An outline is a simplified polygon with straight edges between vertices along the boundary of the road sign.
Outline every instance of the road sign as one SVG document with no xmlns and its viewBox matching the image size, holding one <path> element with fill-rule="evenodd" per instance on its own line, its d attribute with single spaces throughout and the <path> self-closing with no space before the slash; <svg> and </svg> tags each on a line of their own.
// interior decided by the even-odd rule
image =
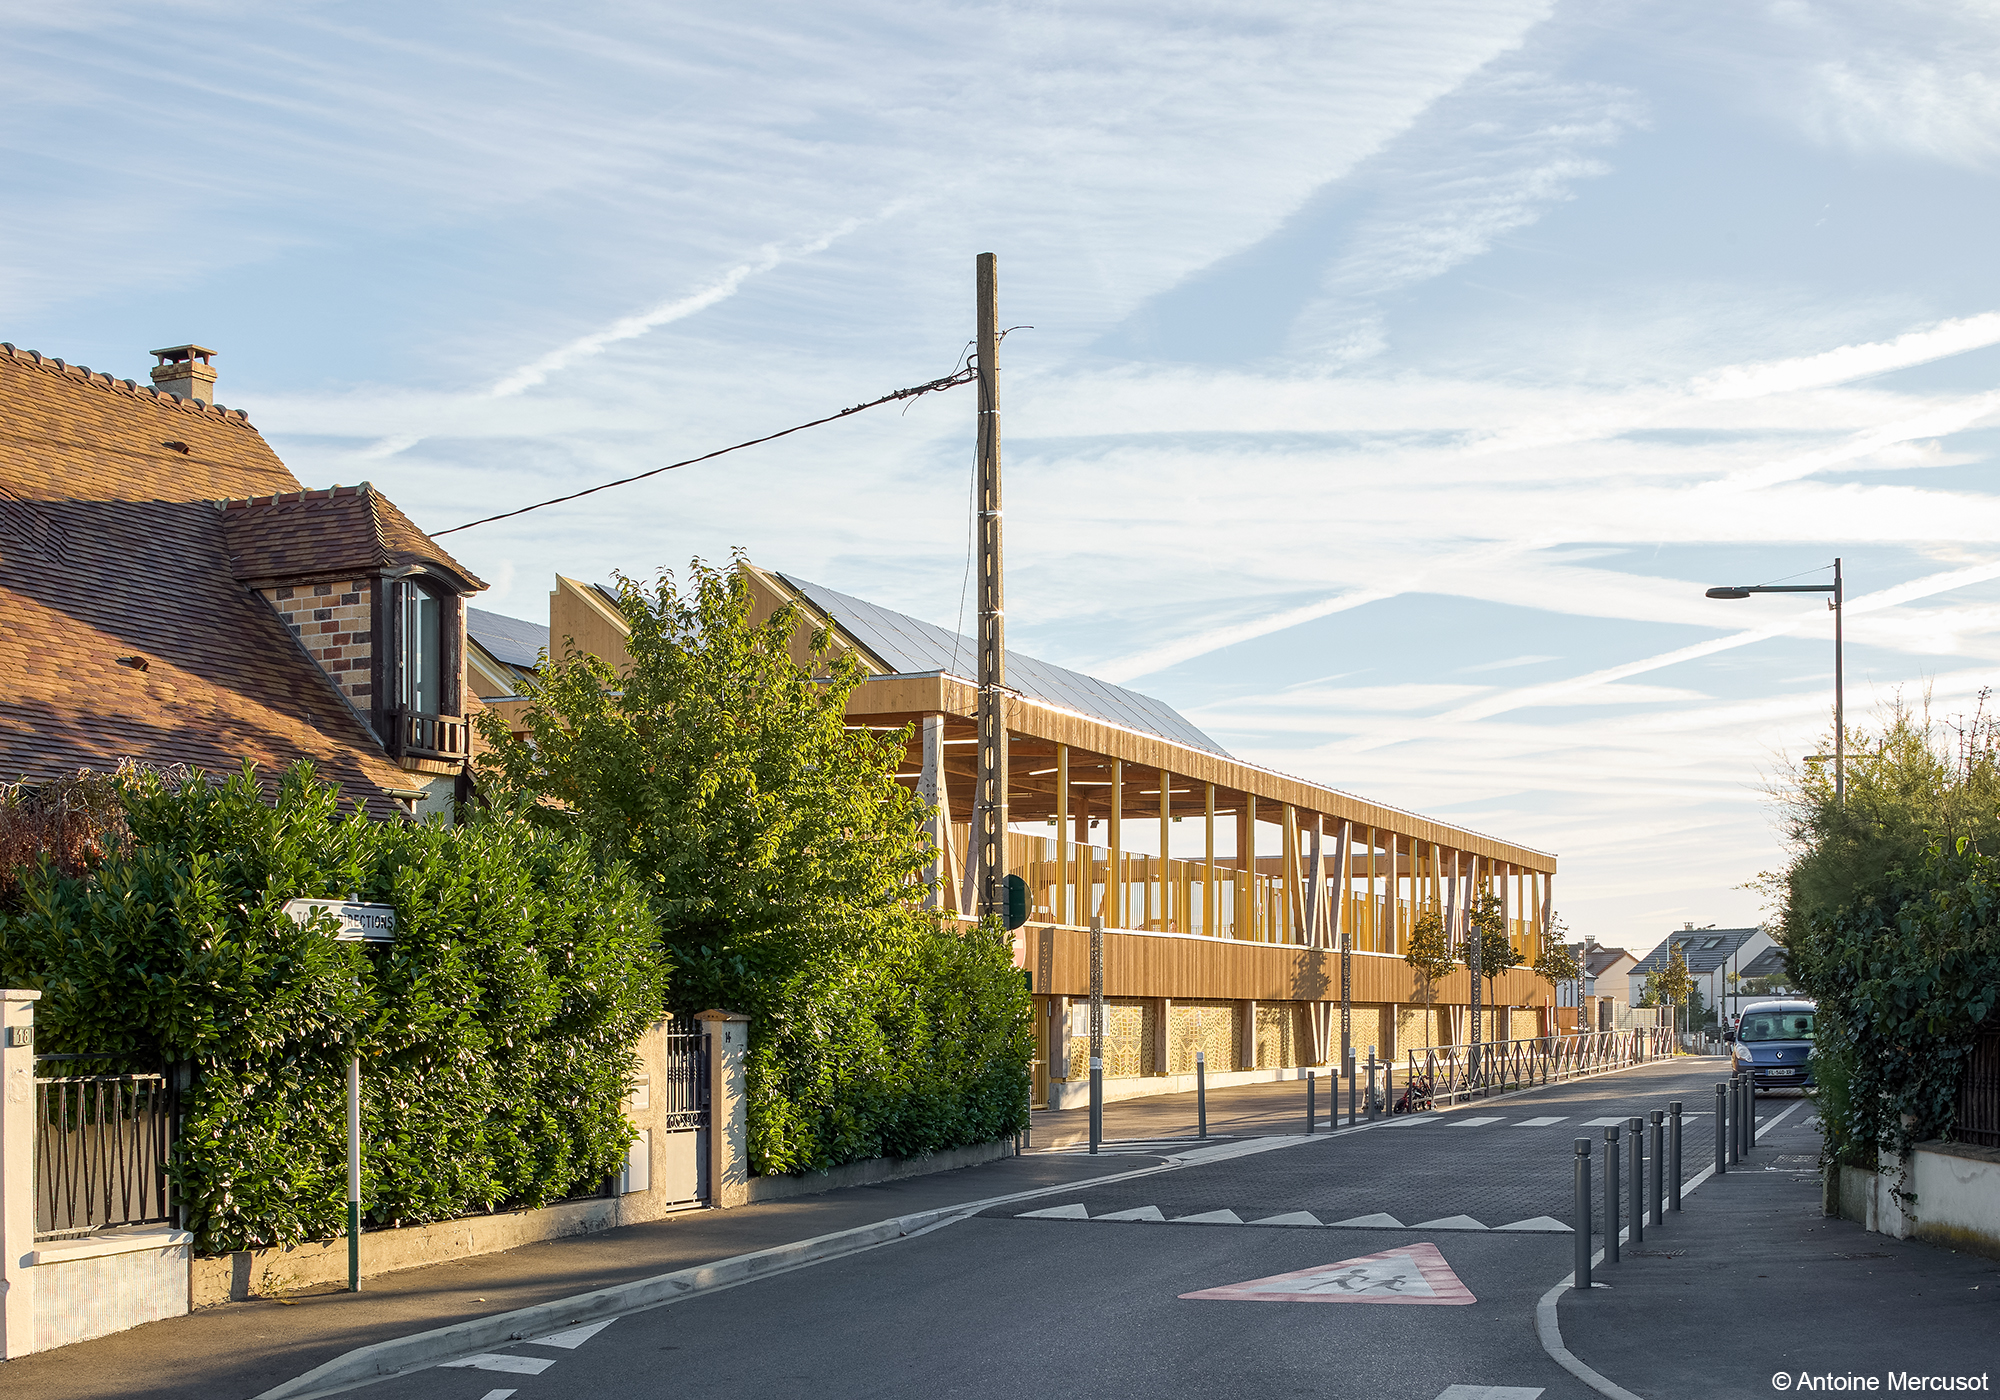
<svg viewBox="0 0 2000 1400">
<path fill-rule="evenodd" d="M 283 906 L 283 912 L 303 927 L 314 911 L 323 910 L 332 915 L 339 925 L 335 940 L 386 944 L 395 942 L 396 922 L 394 906 L 323 899 L 292 899 Z"/>
<path fill-rule="evenodd" d="M 1452 1271 L 1435 1244 L 1421 1243 L 1242 1283 L 1178 1295 L 1185 1299 L 1238 1301 L 1345 1302 L 1381 1304 L 1466 1305 L 1477 1300 Z"/>
</svg>

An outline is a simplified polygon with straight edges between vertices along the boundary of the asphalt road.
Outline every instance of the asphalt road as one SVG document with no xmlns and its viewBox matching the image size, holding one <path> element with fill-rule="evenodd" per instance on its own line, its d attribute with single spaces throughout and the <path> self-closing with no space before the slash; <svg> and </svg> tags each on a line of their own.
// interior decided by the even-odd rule
<svg viewBox="0 0 2000 1400">
<path fill-rule="evenodd" d="M 1534 1329 L 1535 1302 L 1571 1269 L 1570 1187 L 1574 1137 L 1603 1138 L 1593 1119 L 1630 1117 L 1679 1097 L 1691 1108 L 1709 1100 L 1720 1062 L 1681 1062 L 1263 1149 L 1275 1140 L 1241 1140 L 1209 1149 L 1211 1159 L 1104 1186 L 1077 1186 L 848 1257 L 386 1381 L 357 1392 L 379 1400 L 555 1400 L 699 1392 L 791 1397 L 928 1397 L 1002 1393 L 1054 1397 L 1203 1397 L 1238 1392 L 1400 1400 L 1577 1400 L 1595 1394 L 1545 1355 Z M 1692 1176 L 1708 1162 L 1708 1120 L 1689 1117 L 1682 1174 Z M 1190 1298 L 1185 1294 L 1252 1285 L 1243 1296 Z M 1108 1171 L 1145 1165 L 1128 1154 L 1105 1162 Z M 1380 1215 L 1400 1223 L 1340 1223 Z M 1161 1158 L 1192 1145 L 1158 1147 Z"/>
</svg>

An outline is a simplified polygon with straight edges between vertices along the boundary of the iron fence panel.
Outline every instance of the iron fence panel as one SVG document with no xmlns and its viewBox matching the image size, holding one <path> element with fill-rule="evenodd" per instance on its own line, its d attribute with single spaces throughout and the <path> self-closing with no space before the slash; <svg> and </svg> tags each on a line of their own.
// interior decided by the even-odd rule
<svg viewBox="0 0 2000 1400">
<path fill-rule="evenodd" d="M 35 1197 L 37 1237 L 79 1233 L 130 1224 L 173 1222 L 177 1209 L 168 1170 L 176 1127 L 175 1096 L 164 1074 L 137 1074 L 36 1079 Z"/>
</svg>

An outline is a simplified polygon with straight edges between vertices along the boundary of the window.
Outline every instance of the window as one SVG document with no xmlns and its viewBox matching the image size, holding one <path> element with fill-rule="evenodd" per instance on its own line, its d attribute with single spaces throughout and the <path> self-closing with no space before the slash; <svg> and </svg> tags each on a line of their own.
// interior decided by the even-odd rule
<svg viewBox="0 0 2000 1400">
<path fill-rule="evenodd" d="M 1738 1033 L 1744 1042 L 1782 1041 L 1810 1041 L 1814 1039 L 1814 1012 L 1807 1010 L 1797 1009 L 1778 1012 L 1757 1012 L 1744 1017 Z"/>
<path fill-rule="evenodd" d="M 399 585 L 401 597 L 401 638 L 399 699 L 403 710 L 426 715 L 438 715 L 442 699 L 443 655 L 440 600 L 420 583 L 405 581 Z"/>
<path fill-rule="evenodd" d="M 1703 950 L 1712 950 L 1721 947 L 1724 940 L 1719 937 L 1706 940 L 1702 945 Z"/>
</svg>

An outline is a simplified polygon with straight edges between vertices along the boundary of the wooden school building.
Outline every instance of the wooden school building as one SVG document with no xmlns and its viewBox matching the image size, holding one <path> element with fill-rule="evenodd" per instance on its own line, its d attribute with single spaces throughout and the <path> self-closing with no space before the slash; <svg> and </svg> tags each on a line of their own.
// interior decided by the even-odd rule
<svg viewBox="0 0 2000 1400">
<path fill-rule="evenodd" d="M 1554 856 L 1239 761 L 1168 705 L 1132 690 L 1012 652 L 1007 667 L 1008 795 L 1007 869 L 1027 881 L 1030 915 L 1014 943 L 1036 1010 L 1037 1103 L 1074 1107 L 1087 1095 L 1090 920 L 1104 923 L 1105 1072 L 1108 1099 L 1190 1089 L 1197 1050 L 1214 1085 L 1292 1078 L 1339 1061 L 1342 937 L 1347 937 L 1351 1043 L 1358 1058 L 1469 1040 L 1470 979 L 1462 966 L 1438 984 L 1432 1005 L 1422 1005 L 1404 953 L 1412 923 L 1424 910 L 1461 911 L 1480 890 L 1504 901 L 1514 946 L 1531 963 L 1549 912 Z M 744 565 L 760 618 L 788 602 L 860 661 L 871 677 L 851 695 L 847 715 L 854 726 L 914 729 L 900 777 L 935 808 L 929 899 L 961 918 L 977 907 L 978 872 L 967 859 L 977 751 L 973 639 L 793 576 Z M 622 660 L 623 619 L 606 591 L 562 578 L 551 596 L 550 634 L 610 660 Z M 1482 1040 L 1554 1033 L 1552 990 L 1523 966 L 1482 987 Z"/>
</svg>

